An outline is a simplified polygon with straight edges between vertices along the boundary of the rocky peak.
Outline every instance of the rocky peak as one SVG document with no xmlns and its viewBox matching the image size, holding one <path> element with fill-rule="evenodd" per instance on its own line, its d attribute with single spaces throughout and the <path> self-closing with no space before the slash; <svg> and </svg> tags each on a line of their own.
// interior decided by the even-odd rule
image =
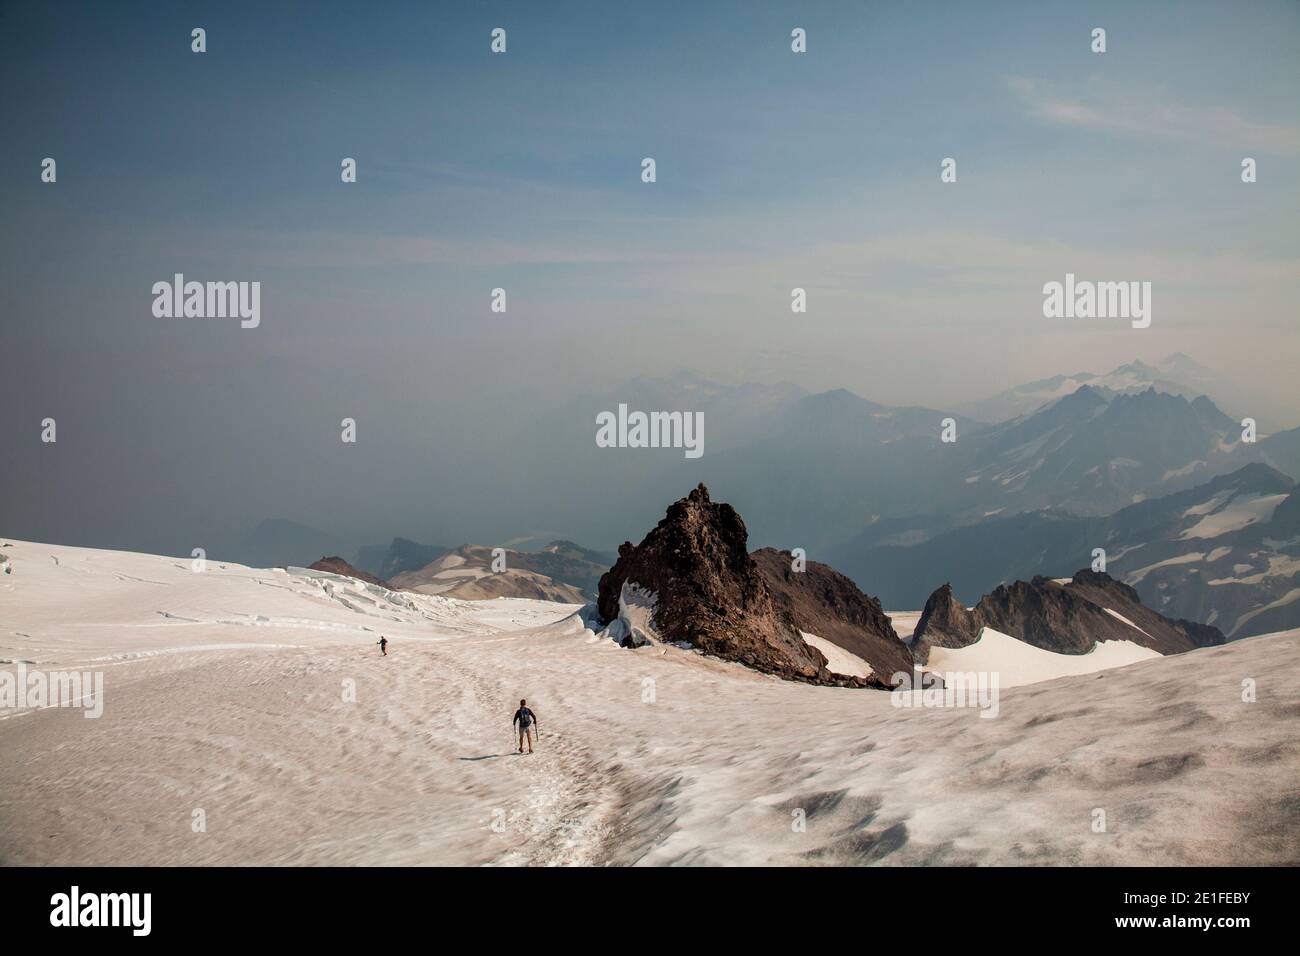
<svg viewBox="0 0 1300 956">
<path fill-rule="evenodd" d="M 1198 647 L 1225 643 L 1223 634 L 1211 626 L 1167 618 L 1144 606 L 1134 589 L 1105 573 L 1084 569 L 1064 584 L 1041 576 L 1000 586 L 983 597 L 971 611 L 958 613 L 959 606 L 947 585 L 932 594 L 914 633 L 913 652 L 922 660 L 929 646 L 961 647 L 973 643 L 984 626 L 1056 653 L 1079 654 L 1090 652 L 1098 641 L 1128 641 L 1169 655 Z"/>
<path fill-rule="evenodd" d="M 392 590 L 396 588 L 392 584 L 369 573 L 358 569 L 354 567 L 340 556 L 323 557 L 310 565 L 308 569 L 349 577 Z"/>
<path fill-rule="evenodd" d="M 929 646 L 957 648 L 976 642 L 981 625 L 972 612 L 968 610 L 957 600 L 949 583 L 945 584 L 932 593 L 927 601 L 913 634 L 911 649 L 916 659 L 924 662 L 928 657 Z"/>
<path fill-rule="evenodd" d="M 729 504 L 711 501 L 707 488 L 702 484 L 668 507 L 665 517 L 635 546 L 626 541 L 620 548 L 617 562 L 599 581 L 598 615 L 606 625 L 623 615 L 625 588 L 653 595 L 652 627 L 662 641 L 688 644 L 707 654 L 740 663 L 783 678 L 829 684 L 866 686 L 873 681 L 830 674 L 823 654 L 806 643 L 790 610 L 776 601 L 747 549 L 747 530 L 741 517 Z"/>
</svg>

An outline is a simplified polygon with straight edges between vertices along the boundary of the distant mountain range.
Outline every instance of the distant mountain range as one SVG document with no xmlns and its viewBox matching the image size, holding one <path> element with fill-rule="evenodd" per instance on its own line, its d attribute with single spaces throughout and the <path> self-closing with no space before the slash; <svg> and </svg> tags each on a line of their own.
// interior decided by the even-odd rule
<svg viewBox="0 0 1300 956">
<path fill-rule="evenodd" d="M 960 485 L 954 492 L 957 513 L 1016 513 L 1057 506 L 1080 514 L 1104 514 L 1152 495 L 1193 484 L 1246 463 L 1256 453 L 1241 441 L 1241 426 L 1225 415 L 1204 395 L 1191 400 L 1149 389 L 1134 393 L 1105 393 L 1087 385 L 1030 415 L 994 427 L 973 437 L 953 456 L 964 464 Z"/>
<path fill-rule="evenodd" d="M 467 544 L 454 548 L 426 545 L 396 537 L 386 550 L 378 547 L 362 548 L 357 562 L 363 575 L 376 566 L 391 587 L 423 593 L 472 600 L 500 597 L 521 597 L 581 604 L 594 599 L 599 578 L 615 560 L 613 555 L 584 548 L 570 541 L 554 541 L 537 551 L 505 549 L 498 555 L 492 547 Z"/>
<path fill-rule="evenodd" d="M 1104 516 L 1079 516 L 1060 511 L 1041 511 L 985 521 L 946 531 L 913 546 L 875 545 L 858 551 L 851 544 L 828 554 L 827 559 L 863 587 L 879 594 L 888 608 L 915 608 L 925 601 L 929 581 L 949 580 L 959 600 L 969 603 L 1004 583 L 1040 575 L 1065 578 L 1093 562 L 1093 549 L 1105 549 L 1109 574 L 1133 586 L 1146 604 L 1166 615 L 1215 625 L 1231 638 L 1300 626 L 1300 496 L 1292 479 L 1261 463 L 1252 463 L 1230 474 L 1180 492 L 1144 501 Z"/>
<path fill-rule="evenodd" d="M 495 525 L 562 528 L 564 535 L 611 545 L 659 519 L 657 504 L 703 480 L 743 511 L 755 547 L 799 548 L 832 564 L 894 608 L 918 608 L 935 580 L 951 579 L 959 595 L 970 601 L 1003 582 L 1045 574 L 1068 575 L 1089 564 L 1092 547 L 1107 546 L 1113 569 L 1159 610 L 1202 621 L 1211 616 L 1230 635 L 1258 632 L 1287 617 L 1288 549 L 1284 535 L 1233 545 L 1231 567 L 1214 547 L 1203 552 L 1218 584 L 1197 589 L 1169 576 L 1192 573 L 1191 562 L 1136 575 L 1139 546 L 1154 555 L 1158 541 L 1122 531 L 1136 505 L 1211 486 L 1220 475 L 1276 487 L 1300 477 L 1300 428 L 1269 434 L 1265 412 L 1249 408 L 1261 426 L 1257 443 L 1242 441 L 1242 389 L 1181 354 L 1150 365 L 1135 361 L 1102 375 L 1087 373 L 1043 379 L 955 410 L 879 404 L 841 388 L 814 394 L 790 384 L 723 385 L 687 371 L 664 378 L 641 377 L 511 422 L 485 440 L 472 472 L 474 508 L 491 501 Z M 301 564 L 320 555 L 355 555 L 354 566 L 383 580 L 490 597 L 512 579 L 483 583 L 490 550 L 422 544 L 404 538 L 360 549 L 294 521 L 264 521 L 232 558 L 255 564 Z M 704 412 L 705 455 L 692 461 L 673 449 L 607 449 L 594 444 L 596 414 L 623 405 L 646 411 Z M 511 550 L 509 564 L 519 592 L 590 596 L 613 557 L 558 541 L 539 551 Z M 1177 529 L 1167 547 L 1197 553 Z M 955 430 L 956 442 L 940 441 L 947 420 Z M 1238 405 L 1227 415 L 1217 402 L 1222 394 Z"/>
<path fill-rule="evenodd" d="M 355 563 L 358 568 L 384 579 L 389 580 L 404 572 L 419 570 L 454 550 L 448 547 L 421 544 L 398 536 L 388 545 L 363 546 L 358 551 Z"/>
<path fill-rule="evenodd" d="M 942 528 L 1043 508 L 1060 508 L 1082 514 L 1105 514 L 1147 497 L 1186 488 L 1259 459 L 1296 478 L 1300 468 L 1300 429 L 1271 436 L 1260 411 L 1261 442 L 1242 448 L 1240 416 L 1223 412 L 1218 392 L 1200 392 L 1204 386 L 1236 392 L 1236 386 L 1180 354 L 1151 366 L 1135 361 L 1104 375 L 1061 376 L 1013 389 L 1015 417 L 991 424 L 958 409 L 886 405 L 841 389 L 812 394 L 789 383 L 725 385 L 686 371 L 659 379 L 645 376 L 504 422 L 465 464 L 465 485 L 444 490 L 465 500 L 465 521 L 503 527 L 535 527 L 541 521 L 564 537 L 608 547 L 658 518 L 654 504 L 703 479 L 746 513 L 750 534 L 758 544 L 823 551 L 862 534 L 874 536 L 893 523 L 927 517 L 921 538 Z M 701 412 L 705 455 L 693 461 L 674 449 L 609 449 L 595 445 L 596 416 L 624 404 L 633 410 Z M 356 554 L 356 541 L 277 549 L 274 561 L 305 561 L 303 555 Z M 385 579 L 400 569 L 383 565 L 388 550 L 369 547 L 354 563 Z M 414 571 L 440 555 L 427 552 L 399 566 Z M 953 419 L 957 442 L 939 441 L 945 419 Z M 265 561 L 266 549 L 246 549 L 232 558 Z"/>
<path fill-rule="evenodd" d="M 1090 515 L 1107 514 L 1142 499 L 1190 487 L 1253 461 L 1268 461 L 1291 477 L 1300 470 L 1300 430 L 1264 436 L 1257 444 L 1242 443 L 1240 424 L 1220 411 L 1209 397 L 1186 398 L 1149 389 L 1134 393 L 1105 391 L 1086 385 L 1028 415 L 992 426 L 934 408 L 882 406 L 842 389 L 809 395 L 787 387 L 713 389 L 691 379 L 676 400 L 641 379 L 644 391 L 591 399 L 592 410 L 622 398 L 637 408 L 695 410 L 689 396 L 699 393 L 705 406 L 705 456 L 693 461 L 666 449 L 609 450 L 594 446 L 594 417 L 570 408 L 563 418 L 532 429 L 509 453 L 515 458 L 537 453 L 523 472 L 512 458 L 485 465 L 479 493 L 510 509 L 526 498 L 537 513 L 516 515 L 519 524 L 543 520 L 587 541 L 613 542 L 655 518 L 650 505 L 693 478 L 725 490 L 748 517 L 751 536 L 760 544 L 825 552 L 851 545 L 859 550 L 888 538 L 916 541 L 955 526 L 1049 508 Z M 252 564 L 299 563 L 322 554 L 355 555 L 354 565 L 385 580 L 425 566 L 452 548 L 397 540 L 387 546 L 357 547 L 293 521 L 265 521 L 230 558 Z M 939 440 L 945 419 L 953 420 L 956 442 Z"/>
<path fill-rule="evenodd" d="M 287 519 L 269 519 L 260 523 L 237 550 L 239 562 L 259 567 L 297 566 L 351 577 L 387 587 L 472 600 L 500 597 L 522 597 L 582 604 L 594 599 L 599 578 L 615 560 L 615 556 L 564 540 L 555 540 L 535 551 L 504 548 L 504 570 L 495 572 L 493 547 L 467 544 L 456 547 L 423 544 L 399 536 L 386 545 L 362 546 L 351 563 L 339 555 L 346 550 L 338 537 Z"/>
<path fill-rule="evenodd" d="M 1188 398 L 1157 392 L 1107 393 L 1086 385 L 1031 414 L 992 427 L 930 409 L 881 407 L 842 390 L 801 398 L 774 419 L 767 437 L 702 461 L 698 470 L 712 486 L 726 488 L 750 518 L 751 535 L 766 545 L 824 550 L 837 554 L 889 535 L 916 542 L 947 528 L 1020 513 L 1053 508 L 1081 515 L 1103 515 L 1153 496 L 1193 486 L 1269 456 L 1289 463 L 1295 444 L 1290 432 L 1243 443 L 1240 424 L 1222 413 L 1209 397 Z M 949 445 L 939 440 L 944 418 L 953 418 L 958 439 Z"/>
<path fill-rule="evenodd" d="M 1122 365 L 1106 374 L 1081 372 L 1070 375 L 1059 375 L 1014 387 L 990 397 L 958 405 L 957 409 L 977 421 L 998 423 L 1029 414 L 1087 385 L 1104 394 L 1129 394 L 1153 388 L 1157 391 L 1192 399 L 1204 395 L 1209 396 L 1238 420 L 1246 415 L 1256 418 L 1263 430 L 1272 430 L 1277 426 L 1273 416 L 1248 396 L 1247 391 L 1234 381 L 1213 371 L 1181 353 L 1175 353 L 1152 365 L 1138 361 Z"/>
</svg>

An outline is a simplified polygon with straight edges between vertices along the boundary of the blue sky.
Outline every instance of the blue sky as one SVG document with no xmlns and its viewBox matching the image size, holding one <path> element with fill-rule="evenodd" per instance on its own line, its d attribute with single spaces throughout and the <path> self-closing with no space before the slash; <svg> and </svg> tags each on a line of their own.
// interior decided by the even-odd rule
<svg viewBox="0 0 1300 956">
<path fill-rule="evenodd" d="M 392 308 L 395 328 L 422 298 L 438 296 L 447 325 L 483 302 L 482 284 L 516 286 L 518 307 L 560 326 L 572 312 L 603 308 L 652 322 L 660 309 L 739 318 L 770 296 L 744 274 L 782 268 L 771 287 L 817 286 L 835 306 L 832 325 L 852 320 L 853 304 L 904 297 L 924 316 L 926 292 L 955 283 L 969 311 L 982 311 L 965 280 L 981 269 L 981 238 L 1027 247 L 1059 245 L 1141 265 L 1145 257 L 1295 259 L 1299 16 L 1294 5 L 1082 4 L 415 4 L 388 6 L 380 18 L 363 5 L 188 5 L 120 8 L 64 7 L 7 13 L 6 193 L 17 223 L 50 232 L 51 205 L 96 288 L 137 288 L 136 264 L 152 276 L 168 251 L 204 267 L 263 273 L 294 296 L 294 324 L 340 300 Z M 966 256 L 933 261 L 921 250 L 885 259 L 870 244 L 944 235 L 968 237 Z M 58 197 L 24 174 L 36 153 L 60 158 Z M 1243 190 L 1236 173 L 1242 154 L 1260 159 L 1262 182 Z M 827 245 L 844 246 L 824 270 L 810 270 L 801 255 Z M 361 182 L 346 189 L 337 180 L 341 156 L 358 158 Z M 657 158 L 660 182 L 646 188 L 636 179 L 642 155 Z M 509 30 L 509 53 L 491 56 L 487 33 L 497 24 Z M 937 162 L 956 156 L 960 182 L 940 188 Z M 204 24 L 210 52 L 189 53 L 188 27 Z M 809 30 L 809 54 L 789 52 L 790 26 Z M 1108 29 L 1108 53 L 1089 52 L 1091 26 Z M 23 272 L 27 239 L 6 236 Z M 1259 277 L 1224 265 L 1221 280 Z"/>
</svg>

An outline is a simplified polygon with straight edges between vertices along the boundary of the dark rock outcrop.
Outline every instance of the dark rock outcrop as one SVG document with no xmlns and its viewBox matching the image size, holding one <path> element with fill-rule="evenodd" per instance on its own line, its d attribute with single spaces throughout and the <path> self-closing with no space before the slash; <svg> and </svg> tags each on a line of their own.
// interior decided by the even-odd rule
<svg viewBox="0 0 1300 956">
<path fill-rule="evenodd" d="M 928 660 L 928 651 L 931 646 L 958 648 L 974 643 L 982 626 L 971 611 L 967 609 L 955 598 L 950 583 L 946 583 L 929 596 L 912 636 L 910 646 L 915 659 L 923 663 Z"/>
<path fill-rule="evenodd" d="M 1180 631 L 1194 647 L 1218 646 L 1227 642 L 1227 637 L 1217 628 L 1213 626 L 1183 619 L 1168 619 L 1173 627 Z"/>
<path fill-rule="evenodd" d="M 310 565 L 308 569 L 350 577 L 392 590 L 396 589 L 393 585 L 367 572 L 358 570 L 341 557 L 335 556 L 322 558 Z"/>
<path fill-rule="evenodd" d="M 872 673 L 887 681 L 895 673 L 912 671 L 914 663 L 910 650 L 898 637 L 877 599 L 865 595 L 851 580 L 828 565 L 808 560 L 801 571 L 793 571 L 793 554 L 766 547 L 751 554 L 777 605 L 788 611 L 801 631 L 816 635 L 870 664 Z"/>
<path fill-rule="evenodd" d="M 1134 589 L 1104 573 L 1083 569 L 1064 584 L 1041 576 L 1000 586 L 985 596 L 969 612 L 959 606 L 947 584 L 932 595 L 913 635 L 912 651 L 920 660 L 927 660 L 930 646 L 961 647 L 975 642 L 981 627 L 988 627 L 1049 651 L 1068 654 L 1085 654 L 1099 641 L 1129 641 L 1167 655 L 1226 642 L 1224 635 L 1212 626 L 1167 618 L 1144 606 Z"/>
<path fill-rule="evenodd" d="M 1129 639 L 1165 654 L 1177 653 L 1203 646 L 1214 646 L 1226 643 L 1226 637 L 1215 627 L 1193 622 L 1168 618 L 1144 606 L 1135 589 L 1105 573 L 1085 569 L 1076 573 L 1066 589 L 1072 593 L 1124 616 L 1144 632 L 1133 638 L 1133 628 L 1116 619 L 1113 614 L 1104 614 L 1112 628 L 1108 637 L 1097 639 Z"/>
<path fill-rule="evenodd" d="M 638 546 L 626 541 L 620 548 L 616 564 L 600 578 L 597 611 L 606 626 L 619 617 L 624 584 L 654 593 L 653 627 L 663 641 L 688 644 L 711 656 L 738 662 L 785 679 L 842 686 L 882 686 L 881 680 L 834 675 L 827 669 L 825 656 L 804 641 L 793 614 L 775 599 L 747 549 L 747 529 L 737 512 L 729 504 L 712 502 L 703 483 L 670 506 L 665 516 Z"/>
</svg>

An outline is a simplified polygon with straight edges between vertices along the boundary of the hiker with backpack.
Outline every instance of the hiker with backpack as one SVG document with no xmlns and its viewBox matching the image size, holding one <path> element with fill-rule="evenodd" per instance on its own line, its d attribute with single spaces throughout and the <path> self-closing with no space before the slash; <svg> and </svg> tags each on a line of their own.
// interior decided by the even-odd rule
<svg viewBox="0 0 1300 956">
<path fill-rule="evenodd" d="M 521 699 L 519 708 L 515 713 L 512 723 L 518 725 L 519 741 L 517 752 L 523 753 L 526 741 L 530 755 L 533 751 L 534 734 L 537 723 L 536 715 L 527 706 L 526 699 Z"/>
<path fill-rule="evenodd" d="M 381 638 L 379 642 L 377 642 L 381 649 L 382 656 L 387 656 L 386 648 L 388 643 L 385 637 L 381 635 Z"/>
</svg>

